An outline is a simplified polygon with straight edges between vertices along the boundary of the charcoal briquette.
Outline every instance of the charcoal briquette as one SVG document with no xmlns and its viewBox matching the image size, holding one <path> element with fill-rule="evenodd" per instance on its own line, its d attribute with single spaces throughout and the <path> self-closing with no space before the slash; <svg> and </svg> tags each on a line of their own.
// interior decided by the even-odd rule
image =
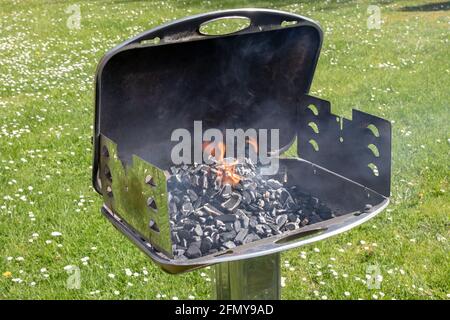
<svg viewBox="0 0 450 320">
<path fill-rule="evenodd" d="M 224 242 L 232 240 L 236 237 L 236 232 L 234 231 L 228 231 L 230 232 L 225 232 L 220 235 L 220 238 L 222 242 Z"/>
<path fill-rule="evenodd" d="M 287 223 L 285 226 L 286 230 L 291 231 L 296 229 L 297 227 L 295 223 L 291 222 Z"/>
<path fill-rule="evenodd" d="M 200 249 L 203 254 L 207 253 L 211 249 L 213 245 L 213 241 L 211 237 L 206 237 L 202 239 Z"/>
<path fill-rule="evenodd" d="M 200 249 L 200 245 L 197 245 L 197 243 L 191 243 L 187 250 L 186 249 L 185 255 L 187 258 L 192 259 L 198 258 L 202 256 L 202 253 Z"/>
<path fill-rule="evenodd" d="M 237 234 L 234 240 L 237 243 L 243 243 L 244 240 L 248 233 L 248 229 L 240 229 L 240 230 Z"/>
<path fill-rule="evenodd" d="M 228 241 L 224 243 L 223 242 L 223 246 L 227 249 L 231 249 L 236 247 L 235 243 L 232 241 Z"/>
<path fill-rule="evenodd" d="M 277 224 L 279 228 L 283 227 L 286 222 L 287 222 L 288 218 L 289 217 L 285 214 L 281 214 L 283 215 L 279 215 L 276 219 L 276 224 Z"/>
<path fill-rule="evenodd" d="M 198 223 L 194 228 L 194 233 L 198 236 L 203 236 L 203 232 L 202 228 Z"/>
</svg>

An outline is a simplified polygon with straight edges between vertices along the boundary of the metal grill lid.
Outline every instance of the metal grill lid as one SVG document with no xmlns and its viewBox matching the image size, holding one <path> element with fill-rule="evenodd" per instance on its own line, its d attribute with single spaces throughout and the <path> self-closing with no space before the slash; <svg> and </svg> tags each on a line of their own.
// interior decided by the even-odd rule
<svg viewBox="0 0 450 320">
<path fill-rule="evenodd" d="M 322 43 L 322 31 L 317 24 L 304 17 L 277 11 L 252 9 L 222 11 L 200 15 L 173 22 L 146 32 L 120 45 L 105 55 L 98 68 L 96 94 L 95 143 L 101 133 L 116 141 L 125 163 L 135 154 L 160 167 L 166 167 L 170 160 L 170 136 L 175 128 L 193 129 L 193 120 L 202 120 L 204 130 L 211 127 L 220 129 L 233 128 L 280 129 L 280 149 L 286 149 L 295 139 L 296 107 L 300 98 L 309 91 Z M 219 36 L 202 35 L 199 30 L 201 25 L 211 20 L 231 16 L 245 17 L 251 20 L 249 27 L 236 33 Z M 158 44 L 149 44 L 145 41 L 157 37 L 161 40 Z M 98 157 L 97 153 L 94 159 L 94 175 L 95 177 Z M 285 21 L 294 22 L 285 27 L 281 26 Z"/>
</svg>

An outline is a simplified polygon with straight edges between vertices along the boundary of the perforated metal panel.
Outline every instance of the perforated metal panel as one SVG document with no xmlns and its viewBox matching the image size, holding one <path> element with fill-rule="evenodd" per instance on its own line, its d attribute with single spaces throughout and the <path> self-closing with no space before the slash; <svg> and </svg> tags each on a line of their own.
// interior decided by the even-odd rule
<svg viewBox="0 0 450 320">
<path fill-rule="evenodd" d="M 306 95 L 299 104 L 298 113 L 298 152 L 300 157 L 332 171 L 386 196 L 390 196 L 391 156 L 391 126 L 389 121 L 354 109 L 352 111 L 352 121 L 331 113 L 330 102 Z"/>
</svg>

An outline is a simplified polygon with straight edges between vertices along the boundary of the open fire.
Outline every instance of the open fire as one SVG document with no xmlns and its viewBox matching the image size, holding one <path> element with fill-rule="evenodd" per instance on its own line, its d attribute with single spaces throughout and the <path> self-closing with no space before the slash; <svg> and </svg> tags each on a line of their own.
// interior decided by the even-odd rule
<svg viewBox="0 0 450 320">
<path fill-rule="evenodd" d="M 216 172 L 213 172 L 216 174 L 222 185 L 230 184 L 232 186 L 236 186 L 241 180 L 241 176 L 236 173 L 236 166 L 238 163 L 238 159 L 229 157 L 230 158 L 225 158 L 226 152 L 226 146 L 222 141 L 218 142 L 213 142 L 209 141 L 203 143 L 203 151 L 209 158 L 213 158 L 216 162 Z M 248 147 L 253 149 L 257 154 L 258 150 L 257 140 L 248 137 L 247 142 Z"/>
</svg>

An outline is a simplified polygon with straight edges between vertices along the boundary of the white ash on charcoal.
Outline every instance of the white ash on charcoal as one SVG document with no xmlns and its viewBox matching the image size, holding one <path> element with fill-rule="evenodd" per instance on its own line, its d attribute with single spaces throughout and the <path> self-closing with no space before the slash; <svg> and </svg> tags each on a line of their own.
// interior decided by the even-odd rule
<svg viewBox="0 0 450 320">
<path fill-rule="evenodd" d="M 234 162 L 230 168 L 231 159 L 225 160 L 210 165 L 204 164 L 184 165 L 171 168 L 171 176 L 168 182 L 170 219 L 174 253 L 177 258 L 191 259 L 233 248 L 237 246 L 290 231 L 334 217 L 334 213 L 323 203 L 319 199 L 303 193 L 295 186 L 286 186 L 276 179 L 263 177 L 258 174 L 256 166 L 248 159 L 238 163 Z"/>
</svg>

